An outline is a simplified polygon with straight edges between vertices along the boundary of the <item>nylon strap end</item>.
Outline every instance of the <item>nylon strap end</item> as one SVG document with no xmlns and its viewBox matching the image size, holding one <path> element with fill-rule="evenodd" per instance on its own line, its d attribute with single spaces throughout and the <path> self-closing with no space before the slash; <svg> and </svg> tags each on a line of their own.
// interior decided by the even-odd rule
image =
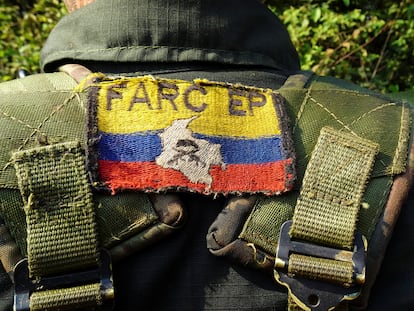
<svg viewBox="0 0 414 311">
<path fill-rule="evenodd" d="M 110 257 L 103 251 L 99 250 L 92 194 L 86 172 L 84 155 L 79 142 L 67 142 L 16 152 L 13 157 L 20 189 L 25 206 L 27 229 L 27 249 L 28 257 L 16 265 L 14 272 L 15 283 L 14 310 L 22 311 L 51 310 L 71 310 L 75 309 L 91 310 L 103 306 L 112 305 L 114 293 L 112 282 Z"/>
<path fill-rule="evenodd" d="M 379 148 L 377 144 L 350 133 L 346 133 L 330 128 L 323 128 L 306 170 L 301 189 L 292 220 L 282 226 L 276 254 L 274 274 L 276 281 L 288 288 L 292 303 L 305 310 L 332 310 L 343 301 L 357 298 L 365 281 L 365 263 L 367 243 L 365 238 L 355 230 L 362 198 L 374 164 Z"/>
</svg>

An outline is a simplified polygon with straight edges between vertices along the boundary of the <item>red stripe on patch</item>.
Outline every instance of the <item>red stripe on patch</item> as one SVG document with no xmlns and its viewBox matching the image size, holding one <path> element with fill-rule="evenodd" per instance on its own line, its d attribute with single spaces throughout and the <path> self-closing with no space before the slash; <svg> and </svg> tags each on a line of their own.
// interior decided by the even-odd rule
<svg viewBox="0 0 414 311">
<path fill-rule="evenodd" d="M 238 192 L 257 192 L 273 194 L 290 190 L 286 188 L 286 184 L 293 185 L 291 181 L 294 176 L 286 172 L 285 166 L 291 164 L 291 158 L 274 163 L 254 164 L 227 164 L 225 171 L 219 166 L 212 166 L 210 171 L 213 181 L 211 188 L 206 191 L 206 184 L 190 182 L 184 174 L 176 170 L 163 168 L 152 162 L 124 162 L 99 160 L 99 171 L 101 180 L 105 182 L 113 192 L 126 189 L 135 190 L 147 190 L 162 189 L 167 190 L 170 188 L 185 187 L 191 190 L 204 193 L 217 192 L 227 193 Z"/>
</svg>

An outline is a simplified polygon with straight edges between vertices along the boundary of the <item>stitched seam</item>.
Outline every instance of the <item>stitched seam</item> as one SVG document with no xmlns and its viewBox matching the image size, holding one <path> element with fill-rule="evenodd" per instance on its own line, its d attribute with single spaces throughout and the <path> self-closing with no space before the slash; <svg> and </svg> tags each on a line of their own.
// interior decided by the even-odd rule
<svg viewBox="0 0 414 311">
<path fill-rule="evenodd" d="M 22 150 L 23 148 L 30 140 L 36 133 L 41 133 L 40 129 L 41 129 L 52 116 L 63 109 L 76 95 L 76 93 L 72 93 L 72 95 L 68 98 L 59 106 L 55 109 L 41 122 L 37 128 L 35 128 L 28 126 L 31 129 L 33 129 L 33 132 L 28 135 L 28 136 L 19 147 L 17 150 L 18 151 Z M 13 163 L 11 157 L 9 160 L 1 170 L 2 173 L 4 171 Z M 16 121 L 20 121 L 16 118 L 15 117 Z M 24 122 L 23 125 L 25 125 Z"/>
<path fill-rule="evenodd" d="M 36 133 L 37 131 L 41 131 L 40 130 L 52 116 L 64 108 L 75 96 L 75 94 L 73 94 L 68 98 L 59 106 L 51 112 L 27 138 L 19 148 L 18 151 L 20 151 Z"/>
<path fill-rule="evenodd" d="M 36 130 L 36 128 L 31 126 L 32 125 L 30 125 L 15 117 L 14 117 L 3 111 L 0 111 L 0 112 L 3 116 L 12 120 L 24 126 L 25 127 L 30 128 L 28 129 Z"/>
<path fill-rule="evenodd" d="M 349 94 L 360 97 L 371 97 L 374 95 L 361 93 L 360 92 L 352 90 L 340 90 L 334 89 L 336 90 L 328 89 L 318 89 L 314 91 L 317 92 L 328 92 L 336 94 Z"/>
<path fill-rule="evenodd" d="M 408 144 L 407 140 L 403 139 L 402 139 L 404 135 L 406 132 L 405 127 L 407 123 L 407 121 L 405 118 L 406 111 L 406 107 L 404 105 L 402 106 L 401 117 L 400 126 L 398 139 L 397 148 L 396 148 L 392 163 L 391 174 L 401 173 L 397 167 L 397 171 L 395 171 L 395 167 L 399 165 L 398 164 L 400 158 L 399 155 L 401 154 L 401 150 L 406 149 L 407 149 L 407 144 Z"/>
<path fill-rule="evenodd" d="M 363 118 L 364 118 L 368 115 L 372 113 L 387 107 L 391 106 L 395 106 L 397 104 L 395 103 L 386 103 L 371 110 L 365 113 L 353 121 L 347 126 L 351 126 L 359 121 Z"/>
<path fill-rule="evenodd" d="M 292 130 L 293 135 L 294 134 L 300 119 L 301 118 L 304 111 L 304 109 L 309 98 L 310 98 L 310 94 L 311 90 L 312 87 L 310 87 L 306 93 L 304 100 L 303 100 L 300 108 L 298 112 L 295 124 Z"/>
<path fill-rule="evenodd" d="M 356 136 L 359 136 L 353 131 L 333 113 L 328 109 L 322 105 L 322 104 L 317 101 L 312 97 L 310 97 L 310 100 L 323 109 L 337 122 L 343 127 L 349 131 Z"/>
<path fill-rule="evenodd" d="M 81 91 L 74 91 L 72 94 L 71 100 L 72 99 L 75 97 L 77 98 L 77 101 L 80 107 L 84 109 L 85 113 L 87 112 L 87 106 L 85 102 L 83 101 L 81 96 L 79 95 L 83 92 Z"/>
</svg>

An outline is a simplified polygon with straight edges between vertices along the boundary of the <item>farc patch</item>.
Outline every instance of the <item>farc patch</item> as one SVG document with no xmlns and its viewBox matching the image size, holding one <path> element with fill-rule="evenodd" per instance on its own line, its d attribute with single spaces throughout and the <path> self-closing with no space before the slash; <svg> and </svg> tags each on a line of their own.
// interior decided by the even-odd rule
<svg viewBox="0 0 414 311">
<path fill-rule="evenodd" d="M 89 90 L 88 141 L 88 164 L 94 184 L 108 188 L 114 193 L 120 190 L 160 191 L 165 190 L 183 190 L 207 194 L 214 193 L 253 193 L 276 194 L 291 190 L 295 176 L 293 146 L 288 128 L 283 97 L 272 90 L 201 80 L 188 81 L 160 79 L 149 76 L 128 78 L 104 79 L 91 85 Z"/>
</svg>

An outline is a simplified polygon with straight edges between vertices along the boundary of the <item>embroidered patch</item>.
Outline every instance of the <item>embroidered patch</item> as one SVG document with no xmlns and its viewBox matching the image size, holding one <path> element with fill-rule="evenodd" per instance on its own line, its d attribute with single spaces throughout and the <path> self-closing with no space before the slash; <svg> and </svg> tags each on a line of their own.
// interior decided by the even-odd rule
<svg viewBox="0 0 414 311">
<path fill-rule="evenodd" d="M 288 128 L 283 96 L 271 90 L 200 80 L 188 81 L 162 79 L 147 76 L 130 78 L 106 79 L 91 85 L 89 93 L 88 138 L 88 164 L 94 184 L 110 188 L 113 193 L 119 190 L 161 191 L 170 189 L 192 191 L 206 194 L 213 193 L 254 193 L 277 194 L 291 189 L 295 178 L 293 146 Z"/>
</svg>

